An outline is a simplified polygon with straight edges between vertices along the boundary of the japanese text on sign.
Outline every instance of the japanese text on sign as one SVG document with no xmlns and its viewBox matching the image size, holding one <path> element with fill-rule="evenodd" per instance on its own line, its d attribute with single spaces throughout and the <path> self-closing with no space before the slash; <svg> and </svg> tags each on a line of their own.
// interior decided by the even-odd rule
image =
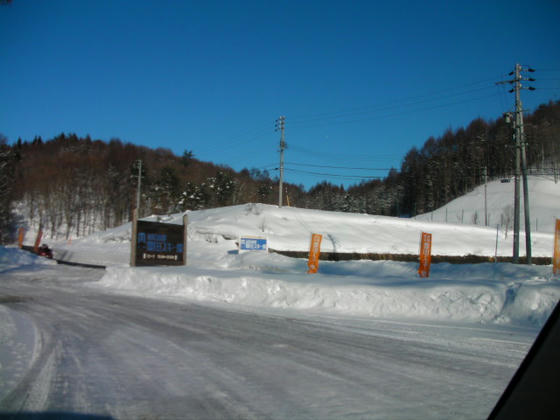
<svg viewBox="0 0 560 420">
<path fill-rule="evenodd" d="M 177 243 L 169 242 L 166 234 L 150 233 L 140 232 L 138 235 L 138 243 L 146 243 L 146 250 L 152 252 L 160 252 L 179 253 L 183 252 L 183 243 Z"/>
<path fill-rule="evenodd" d="M 267 239 L 264 237 L 258 237 L 250 236 L 248 237 L 240 237 L 239 244 L 239 251 L 267 251 Z"/>
<path fill-rule="evenodd" d="M 317 273 L 319 264 L 320 251 L 320 247 L 322 239 L 322 235 L 318 234 L 312 234 L 308 264 L 308 274 L 312 274 Z"/>
<path fill-rule="evenodd" d="M 137 221 L 137 240 L 136 265 L 184 265 L 184 226 L 157 222 Z"/>
<path fill-rule="evenodd" d="M 418 271 L 420 277 L 426 278 L 429 277 L 430 268 L 431 262 L 431 254 L 432 236 L 430 233 L 426 233 L 422 232 L 421 236 L 420 251 L 420 263 Z"/>
</svg>

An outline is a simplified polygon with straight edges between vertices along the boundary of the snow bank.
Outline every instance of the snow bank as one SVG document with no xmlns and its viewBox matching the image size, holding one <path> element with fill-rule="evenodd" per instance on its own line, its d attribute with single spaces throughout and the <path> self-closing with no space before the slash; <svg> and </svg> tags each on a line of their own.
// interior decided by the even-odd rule
<svg viewBox="0 0 560 420">
<path fill-rule="evenodd" d="M 265 256 L 247 254 L 236 256 L 222 269 L 206 269 L 197 267 L 141 268 L 113 267 L 108 269 L 98 286 L 125 293 L 154 297 L 177 298 L 264 307 L 304 310 L 384 318 L 403 318 L 448 321 L 542 325 L 560 297 L 560 281 L 552 279 L 550 267 L 501 264 L 458 265 L 435 264 L 430 279 L 420 279 L 416 274 L 417 264 L 400 262 L 372 261 L 322 262 L 318 275 L 305 275 L 306 261 L 273 255 Z"/>
</svg>

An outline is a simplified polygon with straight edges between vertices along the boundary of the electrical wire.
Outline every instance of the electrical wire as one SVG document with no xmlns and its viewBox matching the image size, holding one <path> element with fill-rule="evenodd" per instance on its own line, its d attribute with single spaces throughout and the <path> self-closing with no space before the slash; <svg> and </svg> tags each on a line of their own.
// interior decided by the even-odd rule
<svg viewBox="0 0 560 420">
<path fill-rule="evenodd" d="M 307 116 L 296 116 L 290 119 L 290 124 L 296 126 L 313 122 L 337 119 L 359 115 L 375 113 L 390 110 L 397 108 L 402 109 L 403 107 L 417 105 L 438 100 L 460 96 L 492 88 L 493 84 L 488 84 L 487 86 L 450 93 L 443 94 L 454 89 L 448 89 L 426 95 L 417 96 L 394 102 L 393 104 L 371 106 L 360 108 L 356 108 L 345 111 L 341 111 L 329 113 L 324 113 L 314 114 Z M 466 86 L 473 86 L 482 83 L 488 83 L 490 79 L 485 81 L 472 83 Z"/>
<path fill-rule="evenodd" d="M 388 171 L 392 168 L 379 168 L 357 167 L 336 166 L 326 165 L 321 165 L 302 163 L 289 162 L 290 165 L 301 166 L 311 167 L 324 168 L 337 169 L 358 170 L 365 170 L 384 171 Z"/>
<path fill-rule="evenodd" d="M 397 112 L 384 114 L 374 115 L 348 120 L 337 121 L 333 120 L 330 121 L 326 120 L 316 121 L 305 124 L 300 124 L 296 127 L 303 128 L 309 128 L 323 126 L 327 124 L 332 125 L 349 124 L 366 121 L 370 121 L 380 119 L 384 119 L 407 114 L 417 113 L 421 111 L 428 111 L 465 103 L 486 99 L 498 96 L 495 92 L 492 94 L 464 100 L 435 105 L 427 107 L 423 107 L 406 110 L 399 109 Z"/>
<path fill-rule="evenodd" d="M 289 148 L 289 150 L 302 153 L 309 155 L 315 156 L 324 157 L 328 159 L 335 159 L 338 161 L 342 160 L 363 161 L 380 161 L 385 162 L 389 159 L 401 158 L 403 154 L 387 154 L 377 153 L 374 155 L 366 155 L 362 153 L 358 155 L 351 154 L 337 153 L 332 153 L 322 150 L 312 150 L 301 146 L 297 144 L 292 144 Z"/>
<path fill-rule="evenodd" d="M 349 124 L 383 118 L 387 118 L 454 106 L 460 104 L 496 97 L 505 111 L 509 108 L 506 102 L 506 90 L 504 85 L 499 85 L 499 89 L 488 95 L 469 97 L 464 96 L 485 91 L 496 86 L 494 78 L 471 83 L 457 87 L 449 88 L 421 95 L 414 96 L 383 105 L 375 105 L 338 111 L 295 116 L 289 120 L 291 128 L 308 128 L 329 125 Z M 272 125 L 268 127 L 261 125 L 259 129 L 247 131 L 228 138 L 228 143 L 224 146 L 210 148 L 209 152 L 230 150 L 239 146 L 253 143 L 264 138 L 269 139 Z M 367 168 L 299 163 L 290 163 L 294 166 L 349 170 L 391 170 L 387 168 Z M 316 150 L 309 150 L 296 145 L 290 147 L 291 150 L 333 157 L 340 159 L 340 154 L 331 154 Z M 329 174 L 307 171 L 309 175 L 315 175 L 341 177 L 355 179 L 374 179 L 380 177 L 369 177 L 335 174 Z M 359 159 L 377 160 L 381 159 L 385 160 L 398 155 L 379 156 L 367 158 L 361 154 Z M 255 169 L 278 169 L 276 165 L 265 165 Z M 556 90 L 560 89 L 559 87 L 539 87 L 538 89 Z M 560 69 L 537 69 L 541 71 L 556 72 Z M 237 154 L 245 154 L 246 152 L 239 150 Z M 552 78 L 539 80 L 560 80 Z M 357 157 L 348 155 L 355 161 Z M 295 172 L 299 171 L 296 169 L 287 169 Z M 441 101 L 434 105 L 433 101 Z M 456 102 L 451 100 L 457 98 Z"/>
<path fill-rule="evenodd" d="M 325 176 L 333 178 L 347 179 L 352 180 L 365 180 L 384 179 L 384 177 L 378 176 L 374 176 L 352 175 L 348 175 L 328 173 L 308 171 L 301 170 L 289 168 L 284 168 L 284 170 L 290 172 L 303 174 L 320 176 L 325 177 Z"/>
</svg>

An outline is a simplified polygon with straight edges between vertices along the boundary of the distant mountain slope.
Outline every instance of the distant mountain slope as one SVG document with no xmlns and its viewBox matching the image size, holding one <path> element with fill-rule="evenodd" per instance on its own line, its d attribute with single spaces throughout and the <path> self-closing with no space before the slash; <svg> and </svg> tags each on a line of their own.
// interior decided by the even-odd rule
<svg viewBox="0 0 560 420">
<path fill-rule="evenodd" d="M 530 211 L 531 232 L 553 233 L 555 219 L 560 217 L 560 182 L 555 182 L 554 178 L 550 177 L 528 176 Z M 469 193 L 452 201 L 435 211 L 416 216 L 414 220 L 485 226 L 484 185 L 480 185 Z M 513 227 L 514 203 L 514 178 L 504 178 L 506 179 L 488 182 L 487 189 L 487 200 L 488 226 L 495 228 L 498 224 L 503 232 L 507 228 L 510 232 Z M 521 227 L 524 231 L 524 216 L 522 183 L 520 181 L 520 188 L 521 204 L 520 208 L 521 216 L 520 221 Z"/>
</svg>

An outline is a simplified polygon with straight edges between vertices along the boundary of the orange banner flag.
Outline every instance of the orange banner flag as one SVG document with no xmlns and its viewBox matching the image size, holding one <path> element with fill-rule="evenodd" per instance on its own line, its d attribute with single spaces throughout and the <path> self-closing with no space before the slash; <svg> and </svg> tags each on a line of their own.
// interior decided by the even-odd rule
<svg viewBox="0 0 560 420">
<path fill-rule="evenodd" d="M 18 237 L 18 247 L 21 249 L 23 247 L 23 243 L 25 234 L 25 229 L 22 227 L 19 228 Z"/>
<path fill-rule="evenodd" d="M 318 234 L 312 234 L 311 241 L 309 256 L 308 265 L 308 269 L 307 273 L 312 274 L 317 273 L 319 264 L 320 251 L 320 247 L 322 239 L 322 235 Z"/>
<path fill-rule="evenodd" d="M 40 229 L 37 234 L 36 239 L 34 245 L 34 252 L 38 254 L 38 252 L 39 248 L 43 233 L 42 229 Z"/>
<path fill-rule="evenodd" d="M 420 263 L 418 271 L 420 277 L 425 278 L 429 277 L 430 268 L 431 262 L 431 256 L 432 236 L 430 233 L 426 233 L 422 232 L 421 236 L 420 251 Z"/>
</svg>

